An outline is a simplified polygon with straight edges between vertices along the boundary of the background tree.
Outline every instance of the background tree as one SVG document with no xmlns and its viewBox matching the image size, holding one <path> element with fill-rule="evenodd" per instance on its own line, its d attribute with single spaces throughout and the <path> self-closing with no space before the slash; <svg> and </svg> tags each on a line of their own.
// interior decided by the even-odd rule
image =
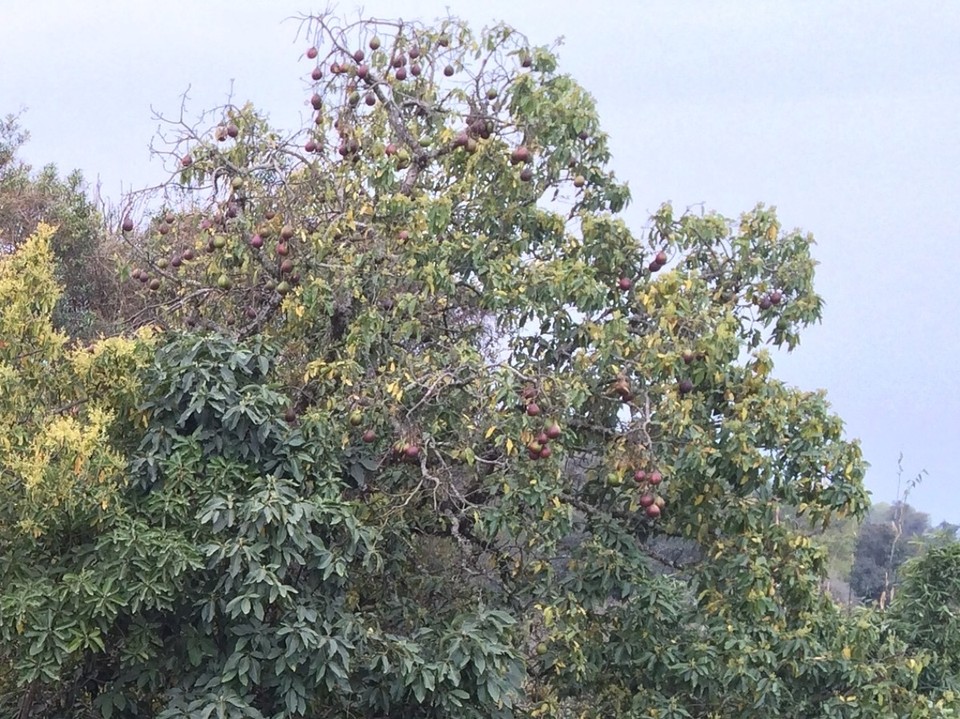
<svg viewBox="0 0 960 719">
<path fill-rule="evenodd" d="M 905 561 L 921 552 L 930 532 L 929 515 L 914 509 L 903 501 L 892 505 L 880 504 L 873 509 L 870 520 L 861 525 L 857 538 L 854 558 L 850 573 L 850 587 L 861 599 L 887 604 L 898 581 L 898 570 Z"/>
<path fill-rule="evenodd" d="M 475 35 L 462 23 L 340 22 L 325 16 L 306 19 L 310 124 L 290 136 L 273 129 L 251 106 L 228 106 L 196 128 L 180 117 L 168 138 L 172 177 L 159 199 L 159 214 L 121 219 L 126 277 L 142 299 L 127 324 L 165 328 L 132 343 L 112 338 L 122 377 L 94 384 L 81 406 L 102 412 L 96 452 L 128 459 L 128 472 L 81 522 L 47 505 L 43 521 L 24 525 L 25 489 L 19 464 L 5 474 L 0 597 L 1 657 L 10 669 L 5 702 L 25 716 L 424 717 L 598 716 L 717 717 L 947 717 L 958 706 L 937 681 L 918 691 L 918 681 L 934 655 L 885 630 L 871 611 L 841 612 L 821 589 L 827 557 L 809 538 L 779 519 L 779 506 L 790 506 L 814 525 L 867 511 L 861 455 L 821 393 L 802 392 L 774 379 L 768 345 L 794 348 L 803 327 L 820 318 L 808 234 L 781 229 L 773 211 L 760 205 L 737 220 L 662 207 L 637 235 L 618 216 L 630 194 L 605 167 L 610 155 L 590 95 L 559 70 L 553 52 L 500 25 Z M 16 337 L 27 319 L 43 329 L 49 306 L 21 303 L 4 325 Z M 52 339 L 26 364 L 14 353 L 11 367 L 70 367 Z M 26 385 L 16 395 L 41 418 L 59 415 L 60 398 L 32 400 Z M 27 450 L 40 430 L 26 426 L 18 451 L 43 467 L 62 456 Z M 27 292 L 15 263 L 4 278 L 14 296 Z M 52 387 L 82 387 L 67 371 Z M 43 262 L 22 250 L 6 263 Z M 86 487 L 95 479 L 58 469 Z"/>
<path fill-rule="evenodd" d="M 38 223 L 44 222 L 55 228 L 50 242 L 56 261 L 57 279 L 63 290 L 54 315 L 55 324 L 75 337 L 91 338 L 106 330 L 117 316 L 118 285 L 112 250 L 109 246 L 101 214 L 88 196 L 88 188 L 81 174 L 74 171 L 62 179 L 52 163 L 37 171 L 19 157 L 19 152 L 30 135 L 22 129 L 18 116 L 8 115 L 0 124 L 0 251 L 7 251 L 20 245 L 34 232 Z"/>
</svg>

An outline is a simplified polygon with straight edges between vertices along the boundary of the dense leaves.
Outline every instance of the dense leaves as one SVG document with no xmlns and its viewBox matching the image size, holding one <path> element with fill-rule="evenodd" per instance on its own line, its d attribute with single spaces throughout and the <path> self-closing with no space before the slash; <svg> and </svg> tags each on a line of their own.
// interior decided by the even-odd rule
<svg viewBox="0 0 960 719">
<path fill-rule="evenodd" d="M 85 180 L 78 171 L 61 178 L 53 164 L 36 170 L 17 156 L 28 135 L 21 127 L 17 116 L 9 116 L 0 120 L 0 256 L 20 245 L 33 233 L 40 221 L 55 227 L 49 243 L 56 260 L 56 277 L 63 290 L 56 306 L 54 323 L 73 337 L 91 338 L 108 329 L 117 317 L 118 283 L 101 216 L 93 202 L 87 197 Z"/>
<path fill-rule="evenodd" d="M 173 174 L 163 196 L 130 200 L 164 205 L 151 217 L 122 217 L 122 271 L 138 299 L 125 321 L 141 333 L 71 350 L 50 323 L 56 295 L 46 229 L 0 265 L 4 392 L 0 405 L 7 454 L 0 465 L 0 663 L 0 706 L 25 716 L 186 717 L 511 717 L 515 716 L 798 717 L 952 717 L 954 669 L 937 664 L 950 648 L 897 628 L 925 621 L 905 609 L 888 624 L 869 610 L 847 613 L 822 592 L 827 556 L 781 509 L 807 528 L 867 511 L 862 457 L 821 393 L 802 392 L 775 379 L 769 346 L 793 349 L 803 328 L 821 317 L 808 234 L 781 229 L 773 209 L 758 205 L 735 222 L 711 213 L 678 215 L 666 204 L 637 235 L 618 217 L 630 194 L 606 167 L 610 155 L 590 95 L 558 70 L 555 54 L 501 25 L 475 36 L 466 26 L 364 21 L 343 27 L 325 16 L 306 20 L 318 63 L 310 72 L 311 124 L 289 139 L 249 106 L 223 108 L 210 128 L 178 122 L 169 148 Z M 955 579 L 948 556 L 932 560 Z"/>
</svg>

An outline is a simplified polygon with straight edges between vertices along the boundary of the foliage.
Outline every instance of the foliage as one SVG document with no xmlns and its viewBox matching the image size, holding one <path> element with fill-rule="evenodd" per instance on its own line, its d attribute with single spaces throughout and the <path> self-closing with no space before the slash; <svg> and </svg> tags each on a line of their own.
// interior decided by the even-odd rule
<svg viewBox="0 0 960 719">
<path fill-rule="evenodd" d="M 121 228 L 131 249 L 123 269 L 143 298 L 130 323 L 168 328 L 71 352 L 49 322 L 55 296 L 44 234 L 3 261 L 0 288 L 10 299 L 0 337 L 12 346 L 3 366 L 14 384 L 0 401 L 1 434 L 16 437 L 0 467 L 0 660 L 8 668 L 0 711 L 24 716 L 217 717 L 947 717 L 959 708 L 932 667 L 937 650 L 887 629 L 871 610 L 843 613 L 821 590 L 827 556 L 810 538 L 778 517 L 789 506 L 812 526 L 867 512 L 862 457 L 821 393 L 802 392 L 775 379 L 768 346 L 793 348 L 805 326 L 821 318 L 808 234 L 781 229 L 773 210 L 760 205 L 733 222 L 714 214 L 677 214 L 665 204 L 638 236 L 618 217 L 630 193 L 605 167 L 610 157 L 591 96 L 558 69 L 555 54 L 501 25 L 476 35 L 454 19 L 438 27 L 368 20 L 344 27 L 325 17 L 307 19 L 308 31 L 323 51 L 311 125 L 288 142 L 250 106 L 225 108 L 212 129 L 188 128 L 170 147 L 175 172 L 159 215 Z M 35 506 L 26 487 L 34 475 L 54 489 L 69 487 L 70 506 Z M 78 403 L 77 428 L 55 453 L 44 443 L 68 404 Z"/>
<path fill-rule="evenodd" d="M 918 554 L 929 530 L 929 517 L 926 513 L 920 512 L 904 502 L 893 505 L 879 505 L 871 512 L 872 520 L 861 525 L 857 540 L 853 563 L 850 574 L 851 589 L 861 598 L 873 602 L 888 603 L 897 582 L 898 568 L 908 559 Z"/>
<path fill-rule="evenodd" d="M 960 543 L 954 541 L 930 548 L 919 556 L 908 561 L 902 569 L 903 579 L 889 611 L 890 622 L 900 636 L 913 647 L 929 652 L 931 657 L 920 678 L 922 687 L 929 692 L 941 692 L 947 696 L 960 694 L 960 582 Z"/>
<path fill-rule="evenodd" d="M 88 197 L 86 184 L 81 174 L 75 171 L 61 179 L 54 165 L 48 165 L 37 171 L 17 156 L 29 136 L 21 127 L 16 116 L 8 116 L 0 125 L 0 254 L 20 245 L 35 229 L 42 221 L 54 227 L 50 242 L 56 261 L 57 279 L 63 290 L 54 315 L 56 325 L 74 337 L 91 338 L 108 329 L 116 314 L 117 285 L 112 260 L 106 247 L 102 216 Z"/>
</svg>

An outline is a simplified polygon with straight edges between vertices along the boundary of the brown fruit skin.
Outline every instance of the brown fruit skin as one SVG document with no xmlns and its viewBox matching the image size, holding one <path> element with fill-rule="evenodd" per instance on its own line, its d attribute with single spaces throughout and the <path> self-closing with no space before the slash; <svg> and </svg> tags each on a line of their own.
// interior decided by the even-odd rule
<svg viewBox="0 0 960 719">
<path fill-rule="evenodd" d="M 375 431 L 370 428 L 363 433 L 361 438 L 364 443 L 373 443 L 377 438 Z"/>
<path fill-rule="evenodd" d="M 181 159 L 181 165 L 186 168 L 190 166 L 193 162 L 192 155 L 188 154 Z"/>
<path fill-rule="evenodd" d="M 404 230 L 403 230 L 398 233 L 398 238 L 399 240 L 404 242 L 408 240 L 410 235 L 408 231 Z"/>
<path fill-rule="evenodd" d="M 540 432 L 537 436 L 535 440 L 537 444 L 543 445 L 547 445 L 549 441 L 549 438 L 545 432 Z"/>
<path fill-rule="evenodd" d="M 641 483 L 647 480 L 647 473 L 643 470 L 637 470 L 634 475 L 634 478 L 637 483 Z"/>
<path fill-rule="evenodd" d="M 155 291 L 159 289 L 161 284 L 159 279 L 154 278 L 149 281 L 148 288 Z"/>
<path fill-rule="evenodd" d="M 128 216 L 123 218 L 122 227 L 122 231 L 126 233 L 131 232 L 134 228 L 134 224 L 132 218 Z"/>
<path fill-rule="evenodd" d="M 573 181 L 574 186 L 578 188 L 582 188 L 586 183 L 585 177 L 581 175 L 577 175 Z"/>
<path fill-rule="evenodd" d="M 318 49 L 315 47 L 309 47 L 306 52 L 306 57 L 310 59 L 315 59 L 318 55 Z"/>
<path fill-rule="evenodd" d="M 528 148 L 524 146 L 518 146 L 511 154 L 511 163 L 516 164 L 529 162 L 531 158 L 531 154 Z"/>
<path fill-rule="evenodd" d="M 365 56 L 364 50 L 357 49 L 353 54 L 353 59 L 358 63 L 362 62 Z"/>
<path fill-rule="evenodd" d="M 322 97 L 318 94 L 313 94 L 310 101 L 314 110 L 320 110 L 323 105 Z"/>
<path fill-rule="evenodd" d="M 404 81 L 408 75 L 404 67 L 400 67 L 395 71 L 395 76 L 398 81 Z"/>
<path fill-rule="evenodd" d="M 684 363 L 688 365 L 694 361 L 696 357 L 695 353 L 690 350 L 683 350 L 681 356 Z"/>
<path fill-rule="evenodd" d="M 526 413 L 528 416 L 535 417 L 540 415 L 541 411 L 539 407 L 536 403 L 529 403 L 526 408 Z"/>
<path fill-rule="evenodd" d="M 288 407 L 284 414 L 284 420 L 289 423 L 295 422 L 297 418 L 297 414 L 294 408 Z"/>
<path fill-rule="evenodd" d="M 668 260 L 668 258 L 665 252 L 661 250 L 656 255 L 654 261 L 658 264 L 662 266 L 666 264 Z"/>
<path fill-rule="evenodd" d="M 527 445 L 527 448 L 530 452 L 539 456 L 542 451 L 544 447 L 541 443 L 534 441 Z"/>
<path fill-rule="evenodd" d="M 529 168 L 524 168 L 520 174 L 520 179 L 525 182 L 530 182 L 533 178 L 533 171 Z"/>
<path fill-rule="evenodd" d="M 655 505 L 655 498 L 652 494 L 647 493 L 640 496 L 638 501 L 640 506 L 644 508 L 648 508 Z"/>
<path fill-rule="evenodd" d="M 285 242 L 277 245 L 276 249 L 276 253 L 281 256 L 285 256 L 289 254 L 289 249 Z"/>
<path fill-rule="evenodd" d="M 289 259 L 285 259 L 280 265 L 280 273 L 287 274 L 293 271 L 294 266 L 293 261 Z"/>
<path fill-rule="evenodd" d="M 552 449 L 548 446 L 544 446 L 541 450 L 539 454 L 539 458 L 545 459 L 549 458 L 552 454 Z"/>
<path fill-rule="evenodd" d="M 528 448 L 528 457 L 532 460 L 538 460 L 541 456 L 540 452 L 533 450 L 535 449 Z"/>
<path fill-rule="evenodd" d="M 688 379 L 682 379 L 678 384 L 678 389 L 680 394 L 683 395 L 690 393 L 694 387 L 693 383 Z"/>
<path fill-rule="evenodd" d="M 773 305 L 779 305 L 783 298 L 783 296 L 780 290 L 775 290 L 769 296 L 770 300 Z"/>
<path fill-rule="evenodd" d="M 444 74 L 446 77 L 450 77 L 454 75 L 455 71 L 455 70 L 452 65 L 447 65 L 444 69 Z"/>
<path fill-rule="evenodd" d="M 234 124 L 232 123 L 227 126 L 226 130 L 226 134 L 232 138 L 236 138 L 239 134 L 239 128 Z"/>
<path fill-rule="evenodd" d="M 645 509 L 646 516 L 651 519 L 655 519 L 661 517 L 661 511 L 660 507 L 656 504 L 652 504 Z"/>
<path fill-rule="evenodd" d="M 623 291 L 627 291 L 631 289 L 632 285 L 632 280 L 627 277 L 621 277 L 618 281 L 618 285 L 619 289 Z"/>
<path fill-rule="evenodd" d="M 418 457 L 420 453 L 419 447 L 415 444 L 408 444 L 404 449 L 404 453 L 407 458 L 413 459 Z"/>
<path fill-rule="evenodd" d="M 648 474 L 647 480 L 651 485 L 655 486 L 659 485 L 662 481 L 662 476 L 660 472 L 655 471 Z"/>
<path fill-rule="evenodd" d="M 555 423 L 553 423 L 546 428 L 545 432 L 546 436 L 550 439 L 557 439 L 561 435 L 562 431 L 559 425 Z"/>
<path fill-rule="evenodd" d="M 376 50 L 380 48 L 381 44 L 381 40 L 375 35 L 369 42 L 368 44 L 371 50 Z"/>
<path fill-rule="evenodd" d="M 323 72 L 321 67 L 317 66 L 311 73 L 311 78 L 315 81 L 319 81 L 323 76 Z"/>
</svg>

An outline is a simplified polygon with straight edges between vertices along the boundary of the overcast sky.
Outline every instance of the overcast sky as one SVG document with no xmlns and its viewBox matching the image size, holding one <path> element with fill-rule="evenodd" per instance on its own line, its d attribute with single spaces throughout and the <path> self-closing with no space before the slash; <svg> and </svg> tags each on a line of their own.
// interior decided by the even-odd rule
<svg viewBox="0 0 960 719">
<path fill-rule="evenodd" d="M 430 19 L 453 12 L 478 26 L 505 19 L 540 45 L 564 36 L 560 64 L 595 95 L 614 153 L 614 170 L 630 184 L 634 200 L 627 217 L 638 230 L 661 201 L 670 200 L 679 208 L 700 204 L 734 217 L 761 201 L 778 207 L 783 225 L 807 229 L 817 237 L 818 289 L 826 300 L 824 322 L 808 331 L 795 353 L 778 359 L 777 375 L 806 389 L 825 388 L 849 435 L 861 439 L 870 467 L 867 482 L 876 502 L 896 499 L 897 454 L 903 452 L 906 478 L 930 472 L 909 501 L 934 517 L 960 523 L 957 456 L 960 451 L 960 381 L 951 361 L 960 356 L 960 214 L 960 1 L 848 1 L 672 0 L 486 0 L 471 3 L 418 0 L 365 2 L 362 15 Z M 37 165 L 55 161 L 62 170 L 81 169 L 114 202 L 123 190 L 154 184 L 164 177 L 159 162 L 150 162 L 148 144 L 157 127 L 150 108 L 175 115 L 188 86 L 191 113 L 224 103 L 232 86 L 235 101 L 251 100 L 282 127 L 296 127 L 305 113 L 303 75 L 308 70 L 292 16 L 323 8 L 294 0 L 152 0 L 87 0 L 83 2 L 0 0 L 0 116 L 26 108 L 22 121 L 33 137 L 24 154 Z M 358 6 L 340 2 L 341 13 L 357 16 Z"/>
</svg>

